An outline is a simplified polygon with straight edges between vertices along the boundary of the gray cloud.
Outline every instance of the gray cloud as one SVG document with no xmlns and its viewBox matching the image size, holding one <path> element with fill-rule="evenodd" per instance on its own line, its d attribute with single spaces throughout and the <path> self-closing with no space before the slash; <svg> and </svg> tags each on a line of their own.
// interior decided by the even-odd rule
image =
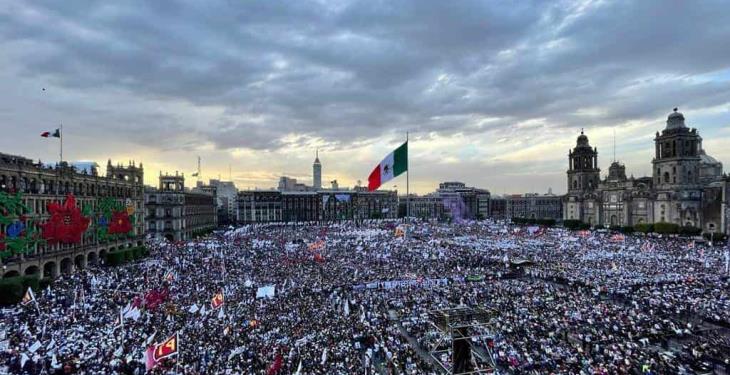
<svg viewBox="0 0 730 375">
<path fill-rule="evenodd" d="M 162 136 L 191 150 L 209 144 L 220 150 L 235 149 L 278 150 L 318 139 L 333 148 L 345 148 L 408 130 L 422 134 L 476 134 L 492 132 L 519 137 L 512 125 L 534 119 L 547 119 L 544 130 L 597 125 L 619 125 L 630 120 L 655 120 L 675 106 L 702 109 L 729 103 L 730 79 L 702 78 L 730 69 L 730 49 L 722 47 L 730 40 L 730 13 L 724 0 L 666 3 L 647 1 L 538 1 L 510 2 L 405 0 L 401 1 L 218 1 L 197 3 L 133 1 L 126 2 L 18 2 L 0 6 L 0 47 L 7 51 L 5 63 L 23 79 L 73 92 L 136 100 L 117 108 L 106 101 L 102 109 L 94 100 L 73 105 L 86 113 L 80 127 L 93 122 L 96 116 L 106 119 L 88 131 L 93 134 L 113 131 L 134 144 L 152 146 Z M 153 109 L 139 105 L 144 100 L 176 104 Z M 191 121 L 188 111 L 207 113 Z M 587 116 L 582 111 L 597 108 L 601 110 Z M 291 134 L 298 136 L 295 141 L 283 139 Z"/>
</svg>

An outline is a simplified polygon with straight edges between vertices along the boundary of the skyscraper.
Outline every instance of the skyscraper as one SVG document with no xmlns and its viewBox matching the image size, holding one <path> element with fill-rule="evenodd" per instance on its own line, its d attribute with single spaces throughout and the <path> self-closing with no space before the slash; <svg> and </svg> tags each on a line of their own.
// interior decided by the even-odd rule
<svg viewBox="0 0 730 375">
<path fill-rule="evenodd" d="M 318 149 L 316 152 L 316 156 L 315 160 L 313 164 L 313 187 L 316 191 L 317 190 L 322 188 L 321 177 L 322 166 L 318 157 Z"/>
</svg>

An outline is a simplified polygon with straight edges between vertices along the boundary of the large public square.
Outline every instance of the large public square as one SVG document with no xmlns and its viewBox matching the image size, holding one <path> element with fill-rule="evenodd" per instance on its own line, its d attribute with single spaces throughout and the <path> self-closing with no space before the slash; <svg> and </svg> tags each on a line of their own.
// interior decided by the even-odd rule
<svg viewBox="0 0 730 375">
<path fill-rule="evenodd" d="M 2 310 L 3 350 L 0 361 L 12 373 L 144 374 L 146 347 L 177 334 L 177 354 L 161 360 L 150 373 L 211 374 L 444 374 L 440 363 L 449 363 L 450 352 L 434 358 L 430 354 L 441 333 L 430 324 L 428 311 L 461 307 L 485 309 L 494 312 L 472 340 L 473 350 L 488 354 L 495 372 L 513 374 L 726 373 L 730 357 L 728 280 L 725 249 L 683 238 L 667 238 L 515 225 L 489 221 L 447 224 L 416 222 L 408 230 L 398 221 L 250 225 L 220 232 L 196 241 L 151 243 L 149 257 L 125 265 L 92 267 L 62 276 L 35 297 L 37 302 Z M 219 292 L 224 298 L 212 301 Z"/>
</svg>

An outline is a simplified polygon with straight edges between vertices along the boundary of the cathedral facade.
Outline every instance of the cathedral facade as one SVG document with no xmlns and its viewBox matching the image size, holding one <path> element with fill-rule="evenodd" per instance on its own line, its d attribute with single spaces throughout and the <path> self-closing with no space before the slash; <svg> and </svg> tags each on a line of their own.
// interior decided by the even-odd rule
<svg viewBox="0 0 730 375">
<path fill-rule="evenodd" d="M 666 127 L 655 135 L 655 155 L 652 161 L 652 177 L 627 177 L 625 166 L 615 160 L 610 166 L 607 175 L 601 180 L 601 172 L 598 166 L 598 150 L 590 145 L 587 136 L 581 131 L 575 148 L 569 151 L 569 162 L 567 174 L 568 191 L 563 200 L 563 218 L 567 220 L 579 220 L 592 225 L 615 226 L 633 226 L 637 224 L 663 222 L 700 228 L 707 233 L 728 233 L 728 177 L 723 174 L 722 164 L 707 154 L 702 146 L 702 140 L 697 129 L 686 127 L 684 115 L 676 110 L 667 117 Z"/>
</svg>

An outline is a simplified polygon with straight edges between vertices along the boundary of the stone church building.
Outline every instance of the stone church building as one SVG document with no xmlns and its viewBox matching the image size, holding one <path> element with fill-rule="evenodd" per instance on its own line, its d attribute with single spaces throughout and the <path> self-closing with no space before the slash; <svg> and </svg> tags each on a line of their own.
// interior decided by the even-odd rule
<svg viewBox="0 0 730 375">
<path fill-rule="evenodd" d="M 728 175 L 723 175 L 722 163 L 708 155 L 702 147 L 702 140 L 697 129 L 686 127 L 684 115 L 676 110 L 668 116 L 665 129 L 655 135 L 655 155 L 652 161 L 652 177 L 627 177 L 625 166 L 616 161 L 611 164 L 607 176 L 601 180 L 597 148 L 591 146 L 587 136 L 581 131 L 575 148 L 569 151 L 569 164 L 567 174 L 568 191 L 563 200 L 563 219 L 580 220 L 593 225 L 616 226 L 631 226 L 641 223 L 665 222 L 702 228 L 703 232 L 728 233 L 728 220 L 730 216 L 728 205 L 730 187 Z"/>
</svg>

